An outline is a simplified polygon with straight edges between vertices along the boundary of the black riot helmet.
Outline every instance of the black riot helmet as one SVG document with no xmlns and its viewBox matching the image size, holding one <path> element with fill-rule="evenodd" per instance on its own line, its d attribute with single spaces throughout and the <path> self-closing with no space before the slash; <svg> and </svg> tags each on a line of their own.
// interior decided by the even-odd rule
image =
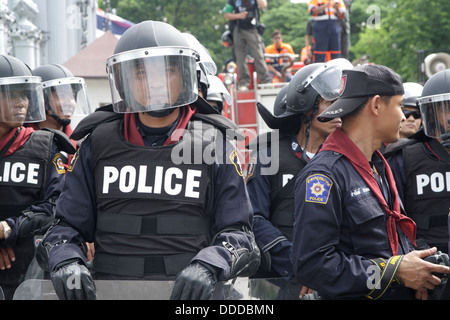
<svg viewBox="0 0 450 320">
<path fill-rule="evenodd" d="M 199 59 L 199 54 L 189 46 L 188 42 L 180 31 L 166 23 L 158 21 L 144 21 L 129 28 L 120 38 L 115 48 L 114 53 L 107 61 L 107 68 L 112 94 L 113 109 L 115 112 L 126 113 L 146 112 L 159 113 L 164 115 L 183 105 L 187 105 L 197 100 L 198 92 L 196 73 L 196 63 Z"/>
<path fill-rule="evenodd" d="M 315 103 L 320 95 L 312 86 L 305 86 L 304 83 L 308 76 L 325 64 L 323 63 L 314 63 L 305 66 L 295 73 L 290 82 L 288 88 L 286 100 L 286 111 L 293 113 L 303 114 L 307 112 L 312 109 Z"/>
<path fill-rule="evenodd" d="M 0 122 L 10 123 L 19 126 L 25 123 L 40 122 L 45 120 L 45 109 L 43 95 L 41 78 L 32 75 L 30 68 L 20 60 L 10 55 L 0 55 Z"/>
<path fill-rule="evenodd" d="M 424 85 L 421 97 L 417 99 L 421 113 L 424 131 L 427 136 L 435 138 L 440 138 L 442 135 L 450 132 L 450 125 L 449 121 L 450 117 L 450 68 L 436 73 L 431 77 L 427 81 Z"/>
<path fill-rule="evenodd" d="M 225 101 L 229 106 L 232 103 L 231 96 L 229 92 L 221 80 L 217 76 L 213 75 L 207 75 L 209 85 L 207 95 L 207 100 L 211 105 L 215 104 L 219 113 L 223 111 Z"/>
<path fill-rule="evenodd" d="M 417 97 L 418 99 L 421 95 L 423 90 L 423 86 L 418 83 L 410 82 L 404 82 L 403 85 L 405 93 L 404 94 L 404 100 L 403 105 L 405 106 L 418 108 L 417 101 Z"/>
<path fill-rule="evenodd" d="M 287 94 L 289 86 L 287 85 L 280 89 L 280 90 L 275 99 L 273 113 L 275 116 L 279 116 L 286 112 L 287 96 Z"/>
<path fill-rule="evenodd" d="M 297 133 L 301 125 L 301 119 L 303 115 L 298 113 L 288 113 L 286 108 L 287 96 L 289 85 L 285 85 L 285 86 L 281 88 L 276 97 L 274 102 L 273 109 L 273 113 L 260 103 L 257 103 L 257 109 L 262 118 L 269 128 L 273 129 L 277 129 L 285 133 Z"/>
<path fill-rule="evenodd" d="M 86 115 L 92 112 L 90 105 L 88 101 L 86 86 L 84 79 L 79 77 L 75 77 L 71 71 L 62 65 L 58 64 L 47 64 L 36 68 L 32 71 L 33 75 L 41 77 L 42 81 L 45 103 L 46 113 L 57 121 L 60 125 L 65 126 L 70 124 L 72 115 L 75 114 Z"/>
<path fill-rule="evenodd" d="M 33 75 L 41 77 L 42 81 L 42 82 L 63 78 L 74 77 L 73 73 L 68 69 L 64 66 L 59 64 L 49 64 L 47 65 L 43 65 L 39 67 L 36 68 L 32 71 Z"/>
<path fill-rule="evenodd" d="M 324 63 L 314 63 L 306 66 L 296 72 L 289 84 L 286 103 L 287 112 L 304 114 L 313 109 L 316 105 L 319 97 L 331 101 L 337 99 L 339 95 L 342 70 L 347 69 L 352 69 L 353 65 L 347 60 L 342 58 L 337 58 Z"/>
<path fill-rule="evenodd" d="M 201 90 L 203 99 L 207 99 L 207 97 L 210 85 L 208 77 L 211 76 L 215 76 L 217 72 L 217 67 L 210 54 L 208 50 L 200 43 L 196 37 L 189 33 L 182 33 L 188 42 L 190 47 L 198 53 L 199 53 L 199 60 L 197 63 L 197 76 L 198 86 Z"/>
</svg>

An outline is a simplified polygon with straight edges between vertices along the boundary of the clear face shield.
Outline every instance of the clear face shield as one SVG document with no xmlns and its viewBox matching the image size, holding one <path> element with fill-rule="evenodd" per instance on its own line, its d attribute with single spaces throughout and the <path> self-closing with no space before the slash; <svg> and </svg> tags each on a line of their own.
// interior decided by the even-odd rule
<svg viewBox="0 0 450 320">
<path fill-rule="evenodd" d="M 16 124 L 19 126 L 26 123 L 40 122 L 46 120 L 43 92 L 41 78 L 34 76 L 26 76 L 22 77 L 18 77 L 0 78 L 0 122 Z"/>
<path fill-rule="evenodd" d="M 227 102 L 227 104 L 231 105 L 231 96 L 229 92 L 223 83 L 217 76 L 209 75 L 207 77 L 210 85 L 208 89 L 208 93 L 207 97 L 214 94 L 221 94 L 219 95 L 223 97 L 223 100 Z"/>
<path fill-rule="evenodd" d="M 43 88 L 44 94 L 47 98 L 47 103 L 46 107 L 49 114 L 58 116 L 60 118 L 70 119 L 74 115 L 87 115 L 93 112 L 91 108 L 88 100 L 86 87 L 84 79 L 76 77 L 69 78 L 62 78 L 43 82 Z"/>
<path fill-rule="evenodd" d="M 430 137 L 436 138 L 440 138 L 444 134 L 450 132 L 450 126 L 449 122 L 450 116 L 450 93 L 436 95 L 423 97 L 418 99 L 418 103 L 420 108 L 424 130 L 425 134 Z"/>
<path fill-rule="evenodd" d="M 158 47 L 156 48 L 145 48 L 125 52 L 114 55 L 107 60 L 107 68 L 112 95 L 113 111 L 121 113 L 131 113 L 153 111 L 168 109 L 190 104 L 197 100 L 198 92 L 196 73 L 196 62 L 198 58 L 198 53 L 190 48 L 172 48 Z"/>
<path fill-rule="evenodd" d="M 340 94 L 340 86 L 342 75 L 342 70 L 353 69 L 353 65 L 347 60 L 343 58 L 337 58 L 339 59 L 334 59 L 327 62 L 322 66 L 314 71 L 303 83 L 303 86 L 311 85 L 320 95 L 323 99 L 327 100 L 332 101 L 338 98 Z"/>
</svg>

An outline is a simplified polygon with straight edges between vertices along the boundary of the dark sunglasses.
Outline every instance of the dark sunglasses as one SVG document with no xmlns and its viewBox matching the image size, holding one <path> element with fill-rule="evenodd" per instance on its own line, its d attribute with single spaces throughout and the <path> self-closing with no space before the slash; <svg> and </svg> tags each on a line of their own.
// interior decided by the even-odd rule
<svg viewBox="0 0 450 320">
<path fill-rule="evenodd" d="M 403 110 L 403 112 L 407 120 L 411 115 L 415 118 L 413 119 L 420 119 L 421 117 L 421 116 L 420 112 L 417 111 Z"/>
</svg>

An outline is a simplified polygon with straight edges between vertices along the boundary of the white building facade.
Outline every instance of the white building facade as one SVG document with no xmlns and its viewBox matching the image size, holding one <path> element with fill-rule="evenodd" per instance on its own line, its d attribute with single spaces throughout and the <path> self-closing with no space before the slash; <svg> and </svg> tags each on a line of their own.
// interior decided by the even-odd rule
<svg viewBox="0 0 450 320">
<path fill-rule="evenodd" d="M 97 20 L 96 15 L 98 5 L 96 0 L 0 0 L 0 54 L 8 54 L 16 57 L 28 64 L 31 70 L 43 64 L 54 63 L 62 64 L 76 54 L 83 48 L 96 39 Z"/>
</svg>

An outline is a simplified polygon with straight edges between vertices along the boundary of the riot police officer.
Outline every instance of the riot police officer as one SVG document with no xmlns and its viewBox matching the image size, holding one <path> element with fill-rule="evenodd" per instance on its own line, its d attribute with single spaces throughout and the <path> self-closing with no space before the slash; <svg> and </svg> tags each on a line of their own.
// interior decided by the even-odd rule
<svg viewBox="0 0 450 320">
<path fill-rule="evenodd" d="M 417 226 L 417 238 L 429 246 L 436 246 L 441 252 L 448 253 L 448 224 L 447 219 L 449 211 L 449 201 L 450 195 L 449 182 L 446 178 L 450 169 L 450 159 L 449 150 L 441 144 L 442 140 L 441 136 L 449 132 L 448 120 L 450 111 L 445 102 L 450 91 L 447 86 L 450 82 L 450 70 L 445 70 L 432 76 L 425 84 L 421 96 L 417 99 L 422 115 L 423 128 L 408 139 L 389 146 L 384 153 L 393 171 L 400 197 L 403 202 L 407 215 L 415 221 Z"/>
<path fill-rule="evenodd" d="M 18 59 L 7 55 L 0 55 L 0 220 L 0 286 L 4 291 L 6 299 L 12 299 L 16 287 L 24 280 L 27 270 L 35 252 L 34 248 L 33 235 L 38 234 L 44 234 L 53 220 L 53 214 L 56 201 L 62 188 L 64 173 L 60 151 L 74 153 L 74 149 L 67 137 L 56 131 L 46 130 L 37 131 L 23 125 L 45 120 L 45 111 L 41 79 L 32 75 L 28 66 Z"/>
<path fill-rule="evenodd" d="M 177 29 L 165 22 L 145 21 L 128 29 L 117 43 L 114 54 L 106 61 L 113 97 L 112 106 L 96 111 L 79 123 L 72 137 L 79 138 L 90 133 L 83 142 L 66 176 L 66 184 L 56 210 L 56 222 L 46 235 L 41 248 L 48 252 L 48 265 L 56 292 L 61 299 L 95 299 L 96 293 L 93 275 L 98 279 L 176 279 L 171 299 L 209 299 L 218 281 L 252 274 L 259 264 L 259 254 L 252 232 L 252 212 L 241 170 L 237 163 L 236 154 L 217 127 L 232 129 L 236 128 L 198 95 L 196 71 L 197 54 Z M 86 267 L 85 241 L 95 243 L 94 274 Z M 66 283 L 75 269 L 80 274 L 81 289 L 67 288 Z M 208 135 L 218 139 L 207 140 Z"/>
<path fill-rule="evenodd" d="M 231 105 L 231 96 L 227 89 L 221 80 L 217 76 L 209 75 L 207 76 L 209 85 L 207 92 L 206 100 L 221 114 L 224 110 L 224 104 Z"/>
<path fill-rule="evenodd" d="M 293 276 L 293 271 L 290 259 L 292 243 L 292 235 L 294 216 L 294 185 L 296 176 L 316 153 L 325 139 L 340 123 L 340 118 L 328 123 L 321 123 L 316 120 L 317 115 L 331 105 L 338 96 L 342 68 L 352 68 L 351 63 L 344 59 L 336 59 L 327 63 L 317 63 L 306 66 L 296 73 L 289 84 L 281 89 L 275 101 L 273 114 L 262 105 L 258 103 L 258 110 L 269 127 L 274 131 L 259 136 L 251 146 L 252 155 L 247 175 L 247 186 L 254 211 L 254 231 L 256 239 L 261 251 L 262 261 L 257 277 L 281 277 L 289 281 Z M 294 282 L 292 286 L 285 285 L 281 299 L 298 299 L 301 286 Z"/>
<path fill-rule="evenodd" d="M 34 76 L 42 77 L 45 106 L 47 118 L 41 122 L 32 124 L 36 130 L 44 127 L 60 130 L 68 136 L 72 135 L 71 119 L 74 114 L 81 115 L 85 115 L 89 114 L 93 111 L 90 106 L 88 99 L 86 86 L 84 78 L 75 77 L 71 71 L 62 65 L 58 64 L 48 64 L 35 68 L 32 72 Z M 76 143 L 74 140 L 74 147 L 76 147 Z"/>
<path fill-rule="evenodd" d="M 403 108 L 403 112 L 405 116 L 406 120 L 401 129 L 400 130 L 400 138 L 406 138 L 417 132 L 421 127 L 422 123 L 421 116 L 419 108 L 417 104 L 417 99 L 422 95 L 423 86 L 418 83 L 411 82 L 407 82 L 403 84 L 405 92 L 404 97 Z"/>
</svg>

